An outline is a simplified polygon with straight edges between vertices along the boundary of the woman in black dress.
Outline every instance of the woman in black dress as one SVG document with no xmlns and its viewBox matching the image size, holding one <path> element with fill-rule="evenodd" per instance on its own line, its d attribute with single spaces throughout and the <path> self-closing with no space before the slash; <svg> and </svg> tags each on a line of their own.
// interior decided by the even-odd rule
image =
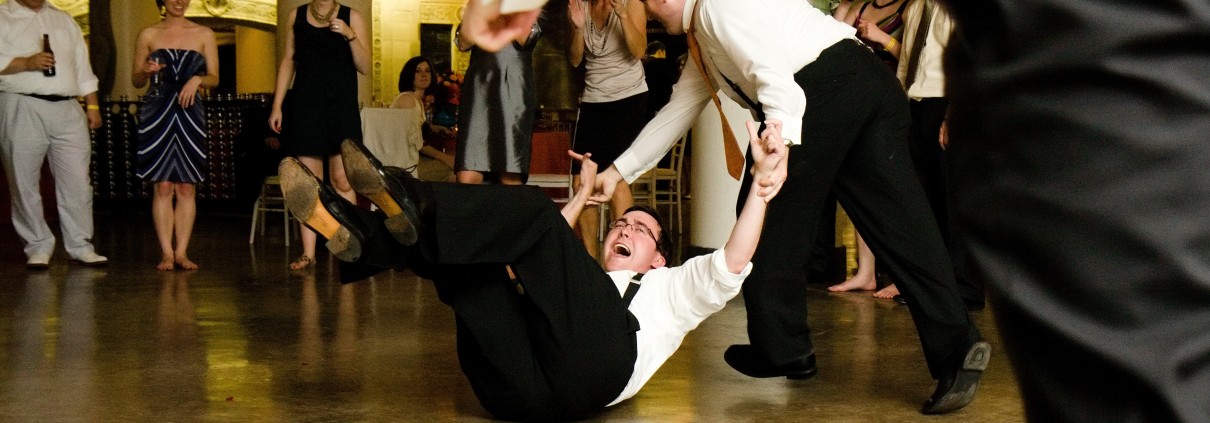
<svg viewBox="0 0 1210 423">
<path fill-rule="evenodd" d="M 290 155 L 294 156 L 313 173 L 323 178 L 323 159 L 327 159 L 331 184 L 342 197 L 354 202 L 355 195 L 345 175 L 339 149 L 340 142 L 346 139 L 361 139 L 361 127 L 358 103 L 357 74 L 367 75 L 370 65 L 370 55 L 366 42 L 365 20 L 360 13 L 333 0 L 314 0 L 308 4 L 301 6 L 287 18 L 287 33 L 286 50 L 278 70 L 274 100 L 269 122 L 272 129 L 280 134 Z M 302 225 L 303 254 L 289 266 L 294 271 L 314 265 L 316 234 Z M 293 79 L 293 87 L 286 91 Z"/>
</svg>

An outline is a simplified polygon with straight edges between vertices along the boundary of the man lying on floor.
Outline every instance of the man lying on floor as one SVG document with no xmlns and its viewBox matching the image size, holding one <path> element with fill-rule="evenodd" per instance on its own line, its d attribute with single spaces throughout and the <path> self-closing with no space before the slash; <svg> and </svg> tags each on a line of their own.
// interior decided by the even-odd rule
<svg viewBox="0 0 1210 423">
<path fill-rule="evenodd" d="M 586 252 L 569 225 L 589 200 L 597 168 L 588 157 L 568 153 L 582 162 L 581 189 L 560 214 L 545 193 L 533 187 L 445 184 L 420 182 L 399 169 L 385 168 L 363 147 L 349 140 L 341 146 L 345 170 L 356 192 L 369 198 L 382 212 L 371 213 L 340 198 L 291 157 L 282 161 L 279 172 L 288 208 L 302 221 L 328 240 L 327 247 L 344 262 L 342 272 L 366 276 L 389 268 L 410 267 L 418 276 L 433 280 L 440 299 L 456 312 L 459 363 L 484 408 L 499 418 L 515 420 L 564 420 L 585 418 L 634 395 L 679 346 L 686 334 L 736 295 L 751 269 L 750 261 L 762 229 L 767 202 L 777 194 L 785 177 L 775 171 L 786 153 L 784 144 L 762 142 L 748 123 L 753 144 L 754 172 L 756 181 L 725 246 L 708 255 L 691 258 L 679 267 L 665 267 L 669 244 L 658 214 L 649 208 L 634 207 L 613 223 L 605 241 L 604 269 Z M 506 266 L 516 274 L 516 282 L 510 280 Z"/>
</svg>

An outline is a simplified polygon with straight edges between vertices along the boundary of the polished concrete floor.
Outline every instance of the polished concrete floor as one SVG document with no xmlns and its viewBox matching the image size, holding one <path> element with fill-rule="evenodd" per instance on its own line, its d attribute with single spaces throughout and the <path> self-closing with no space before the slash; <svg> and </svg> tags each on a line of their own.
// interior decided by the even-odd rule
<svg viewBox="0 0 1210 423">
<path fill-rule="evenodd" d="M 316 269 L 291 273 L 285 264 L 299 252 L 298 244 L 285 248 L 278 220 L 270 220 L 270 233 L 248 246 L 248 216 L 203 214 L 197 224 L 191 255 L 202 267 L 195 271 L 160 272 L 153 269 L 159 254 L 148 214 L 140 206 L 110 205 L 97 210 L 97 248 L 113 262 L 108 267 L 96 269 L 68 263 L 60 249 L 48 271 L 26 271 L 20 245 L 5 216 L 0 233 L 0 421 L 9 422 L 288 422 L 489 421 L 461 374 L 454 351 L 453 316 L 436 298 L 431 284 L 408 273 L 390 273 L 356 284 L 342 285 L 335 279 L 332 259 L 322 254 Z M 946 416 L 922 416 L 916 411 L 935 386 L 925 370 L 918 340 L 906 307 L 862 293 L 830 294 L 821 285 L 807 287 L 820 371 L 812 380 L 750 379 L 732 370 L 721 359 L 727 345 L 746 342 L 744 301 L 739 297 L 700 326 L 636 397 L 606 411 L 594 421 L 688 422 L 779 421 L 859 422 L 1023 422 L 1020 396 L 989 310 L 972 314 L 995 351 L 978 396 L 969 407 Z"/>
</svg>

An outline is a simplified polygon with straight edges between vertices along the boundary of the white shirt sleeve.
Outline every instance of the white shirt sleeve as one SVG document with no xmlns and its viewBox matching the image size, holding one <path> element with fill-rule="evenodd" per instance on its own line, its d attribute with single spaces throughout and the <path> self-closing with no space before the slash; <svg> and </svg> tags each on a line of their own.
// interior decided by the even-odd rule
<svg viewBox="0 0 1210 423">
<path fill-rule="evenodd" d="M 727 302 L 737 295 L 743 282 L 752 270 L 752 264 L 748 263 L 740 273 L 732 273 L 727 270 L 724 249 L 721 248 L 708 255 L 695 257 L 687 261 L 681 266 L 671 269 L 672 274 L 669 279 L 669 302 L 678 327 L 686 333 L 695 328 L 707 317 L 721 310 Z"/>
<path fill-rule="evenodd" d="M 690 58 L 675 85 L 669 101 L 652 119 L 637 136 L 632 144 L 614 163 L 617 169 L 627 182 L 631 183 L 645 172 L 655 166 L 672 147 L 678 139 L 686 133 L 692 125 L 694 120 L 710 100 L 709 88 L 703 79 L 696 63 Z"/>
<path fill-rule="evenodd" d="M 6 50 L 3 45 L 0 45 L 0 70 L 6 69 L 17 56 L 9 54 Z"/>
<path fill-rule="evenodd" d="M 73 22 L 70 29 L 73 34 L 71 38 L 75 57 L 75 71 L 77 79 L 77 85 L 80 91 L 78 95 L 85 95 L 97 92 L 99 85 L 99 80 L 95 75 L 91 67 L 87 46 L 84 41 L 83 35 L 81 31 Z"/>
</svg>

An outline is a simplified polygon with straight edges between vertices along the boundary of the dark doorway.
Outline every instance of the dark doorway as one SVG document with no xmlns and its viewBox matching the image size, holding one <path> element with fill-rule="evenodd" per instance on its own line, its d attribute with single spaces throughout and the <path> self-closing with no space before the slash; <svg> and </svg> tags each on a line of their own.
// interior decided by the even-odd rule
<svg viewBox="0 0 1210 423">
<path fill-rule="evenodd" d="M 448 74 L 451 69 L 451 56 L 450 52 L 452 39 L 451 35 L 452 25 L 446 24 L 421 24 L 420 29 L 421 55 L 428 58 L 431 62 L 433 69 L 437 74 L 442 75 Z"/>
<path fill-rule="evenodd" d="M 218 47 L 220 81 L 218 86 L 211 91 L 214 94 L 236 94 L 236 47 L 234 43 L 227 44 L 220 44 Z"/>
</svg>

